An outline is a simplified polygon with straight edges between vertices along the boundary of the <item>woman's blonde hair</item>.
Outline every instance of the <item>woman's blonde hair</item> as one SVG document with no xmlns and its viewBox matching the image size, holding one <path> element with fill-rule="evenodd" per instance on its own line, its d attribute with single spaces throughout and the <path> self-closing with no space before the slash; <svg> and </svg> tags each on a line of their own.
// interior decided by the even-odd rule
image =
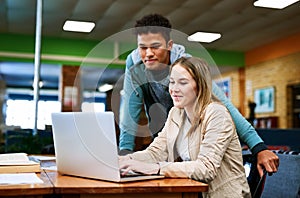
<svg viewBox="0 0 300 198">
<path fill-rule="evenodd" d="M 207 62 L 202 59 L 194 57 L 182 57 L 177 60 L 172 64 L 170 68 L 170 73 L 175 65 L 179 65 L 186 69 L 189 73 L 196 83 L 196 91 L 197 97 L 194 106 L 194 113 L 195 111 L 194 117 L 191 128 L 189 132 L 194 131 L 199 125 L 202 122 L 205 108 L 209 105 L 208 104 L 212 102 L 212 100 L 217 100 L 215 96 L 213 95 L 212 90 L 212 80 L 210 71 Z"/>
</svg>

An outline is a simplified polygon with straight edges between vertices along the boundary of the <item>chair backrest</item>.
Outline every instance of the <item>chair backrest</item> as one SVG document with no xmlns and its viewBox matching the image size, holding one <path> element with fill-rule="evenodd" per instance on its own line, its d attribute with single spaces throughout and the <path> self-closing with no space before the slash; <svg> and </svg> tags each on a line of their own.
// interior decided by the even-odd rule
<svg viewBox="0 0 300 198">
<path fill-rule="evenodd" d="M 277 154 L 279 158 L 280 162 L 279 168 L 277 173 L 273 174 L 272 176 L 268 176 L 265 183 L 264 190 L 262 194 L 262 198 L 276 197 L 277 198 L 299 198 L 300 196 L 300 155 L 299 153 L 291 152 L 286 152 L 284 153 L 279 153 Z"/>
<path fill-rule="evenodd" d="M 266 172 L 261 178 L 260 176 L 257 169 L 257 163 L 256 156 L 254 156 L 251 154 L 244 154 L 243 157 L 244 165 L 246 172 L 247 180 L 249 185 L 252 198 L 260 198 L 262 193 L 264 189 L 264 185 L 266 177 Z"/>
</svg>

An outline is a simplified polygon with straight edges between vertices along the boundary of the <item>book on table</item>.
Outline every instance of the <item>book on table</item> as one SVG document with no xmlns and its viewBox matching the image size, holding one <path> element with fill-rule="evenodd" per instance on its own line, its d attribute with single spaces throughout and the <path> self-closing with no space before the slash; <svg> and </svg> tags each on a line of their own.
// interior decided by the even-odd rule
<svg viewBox="0 0 300 198">
<path fill-rule="evenodd" d="M 55 155 L 29 155 L 29 159 L 31 160 L 39 163 L 41 167 L 41 169 L 48 169 L 50 167 L 54 168 L 56 165 L 56 159 Z"/>
<path fill-rule="evenodd" d="M 5 154 L 0 154 L 0 173 L 16 173 L 35 172 L 41 172 L 40 165 L 40 163 L 30 160 L 27 154 L 25 153 L 7 153 Z"/>
</svg>

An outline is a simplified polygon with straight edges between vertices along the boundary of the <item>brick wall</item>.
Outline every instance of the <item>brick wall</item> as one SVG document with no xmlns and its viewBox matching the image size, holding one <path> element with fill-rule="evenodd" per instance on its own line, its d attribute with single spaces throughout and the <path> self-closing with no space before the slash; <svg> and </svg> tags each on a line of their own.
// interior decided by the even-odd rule
<svg viewBox="0 0 300 198">
<path fill-rule="evenodd" d="M 275 90 L 275 111 L 271 113 L 264 113 L 256 114 L 256 118 L 263 117 L 274 116 L 278 116 L 279 120 L 279 128 L 288 128 L 288 113 L 290 105 L 291 100 L 288 100 L 289 97 L 288 86 L 298 84 L 300 83 L 300 52 L 260 63 L 254 65 L 246 66 L 245 71 L 246 81 L 250 84 L 252 88 L 251 92 L 247 94 L 247 99 L 254 100 L 254 90 L 258 88 L 262 88 L 270 86 L 274 86 Z M 249 110 L 250 109 L 246 108 L 246 115 L 249 115 Z"/>
<path fill-rule="evenodd" d="M 290 118 L 288 113 L 291 107 L 290 95 L 288 87 L 292 85 L 300 84 L 300 52 L 282 57 L 251 65 L 245 67 L 245 84 L 241 85 L 240 80 L 239 70 L 222 73 L 222 78 L 230 78 L 231 82 L 231 100 L 234 105 L 241 111 L 241 105 L 244 105 L 245 112 L 241 112 L 245 118 L 249 118 L 249 112 L 248 101 L 254 101 L 254 93 L 255 89 L 267 87 L 272 86 L 275 88 L 275 111 L 270 113 L 257 113 L 255 114 L 257 118 L 275 116 L 279 117 L 278 124 L 278 128 L 289 128 L 289 122 Z M 245 86 L 245 101 L 240 101 L 240 86 Z"/>
<path fill-rule="evenodd" d="M 221 78 L 215 79 L 216 80 L 226 79 L 229 78 L 230 80 L 230 98 L 232 103 L 233 103 L 239 110 L 241 105 L 240 102 L 240 90 L 239 75 L 238 68 L 237 70 L 229 71 L 230 72 L 225 72 L 221 74 Z"/>
</svg>

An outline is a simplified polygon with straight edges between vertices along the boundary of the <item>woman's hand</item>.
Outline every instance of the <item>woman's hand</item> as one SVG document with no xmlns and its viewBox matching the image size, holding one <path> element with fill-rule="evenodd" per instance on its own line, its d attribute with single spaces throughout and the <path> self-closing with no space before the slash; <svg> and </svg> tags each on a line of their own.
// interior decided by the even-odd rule
<svg viewBox="0 0 300 198">
<path fill-rule="evenodd" d="M 127 155 L 123 156 L 118 156 L 119 160 L 120 164 L 121 162 L 122 161 L 126 161 L 132 159 L 128 156 L 130 155 Z"/>
<path fill-rule="evenodd" d="M 149 175 L 156 174 L 158 174 L 160 169 L 159 164 L 151 163 L 147 163 L 131 159 L 122 158 L 127 156 L 122 156 L 121 160 L 119 157 L 120 170 L 121 169 L 123 170 L 122 175 L 126 175 L 129 171 L 132 171 L 141 173 Z"/>
</svg>

